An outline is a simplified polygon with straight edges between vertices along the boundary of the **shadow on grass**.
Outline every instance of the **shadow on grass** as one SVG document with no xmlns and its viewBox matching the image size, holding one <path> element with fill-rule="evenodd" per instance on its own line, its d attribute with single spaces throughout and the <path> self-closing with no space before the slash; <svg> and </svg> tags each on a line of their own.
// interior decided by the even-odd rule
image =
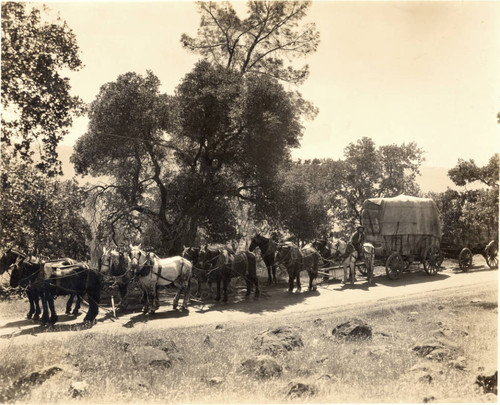
<svg viewBox="0 0 500 405">
<path fill-rule="evenodd" d="M 84 330 L 88 329 L 88 326 L 83 324 L 83 322 L 79 323 L 65 324 L 60 322 L 62 322 L 75 319 L 75 316 L 65 315 L 67 316 L 58 316 L 58 322 L 54 325 L 47 325 L 35 324 L 31 327 L 20 330 L 15 331 L 12 333 L 0 336 L 0 338 L 8 338 L 21 336 L 26 335 L 34 335 L 34 336 L 45 333 L 52 333 Z"/>
</svg>

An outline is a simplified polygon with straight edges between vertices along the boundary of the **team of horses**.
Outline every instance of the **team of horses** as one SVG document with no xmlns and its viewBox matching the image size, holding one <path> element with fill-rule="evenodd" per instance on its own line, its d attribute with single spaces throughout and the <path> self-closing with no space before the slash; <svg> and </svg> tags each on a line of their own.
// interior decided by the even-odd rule
<svg viewBox="0 0 500 405">
<path fill-rule="evenodd" d="M 87 297 L 89 309 L 83 323 L 91 327 L 99 311 L 99 301 L 104 277 L 112 278 L 119 291 L 120 299 L 118 310 L 127 308 L 129 285 L 136 279 L 142 293 L 143 313 L 152 314 L 159 308 L 159 287 L 173 284 L 177 289 L 172 308 L 177 309 L 182 292 L 184 297 L 181 307 L 182 311 L 190 304 L 191 282 L 193 278 L 197 281 L 197 295 L 201 297 L 201 286 L 206 282 L 211 292 L 214 282 L 217 287 L 215 300 L 228 301 L 228 287 L 232 278 L 241 277 L 246 281 L 246 297 L 255 289 L 255 298 L 260 295 L 255 251 L 258 247 L 268 272 L 268 284 L 277 283 L 276 270 L 280 266 L 286 269 L 288 276 L 288 292 L 301 291 L 301 272 L 306 271 L 309 277 L 309 291 L 317 290 L 317 279 L 320 269 L 331 267 L 332 263 L 340 264 L 344 269 L 344 282 L 354 284 L 358 252 L 342 240 L 317 240 L 302 248 L 290 241 L 282 242 L 257 234 L 252 239 L 248 250 L 234 250 L 225 246 L 185 247 L 181 255 L 163 258 L 138 246 L 131 245 L 126 249 L 103 248 L 97 269 L 92 269 L 85 263 L 68 258 L 45 260 L 27 255 L 14 248 L 8 249 L 0 258 L 0 274 L 10 273 L 10 287 L 24 287 L 31 306 L 26 318 L 40 319 L 43 324 L 54 324 L 58 320 L 54 305 L 54 296 L 70 295 L 65 312 L 77 316 L 81 299 Z M 368 271 L 368 281 L 372 281 L 374 254 L 374 247 L 368 243 L 363 245 L 363 263 Z M 72 301 L 76 296 L 77 302 L 75 309 L 71 312 Z M 39 305 L 42 300 L 42 312 Z"/>
</svg>

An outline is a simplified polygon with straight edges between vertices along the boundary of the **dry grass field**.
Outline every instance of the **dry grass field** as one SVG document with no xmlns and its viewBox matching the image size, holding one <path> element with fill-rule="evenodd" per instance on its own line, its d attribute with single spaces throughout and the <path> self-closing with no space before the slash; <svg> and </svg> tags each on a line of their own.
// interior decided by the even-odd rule
<svg viewBox="0 0 500 405">
<path fill-rule="evenodd" d="M 119 328 L 99 332 L 92 329 L 78 332 L 52 333 L 34 336 L 28 335 L 0 339 L 1 358 L 0 363 L 0 402 L 14 403 L 301 403 L 476 402 L 497 402 L 496 394 L 486 393 L 475 382 L 478 375 L 497 371 L 497 287 L 479 290 L 464 290 L 457 294 L 434 294 L 407 302 L 400 300 L 396 303 L 359 306 L 316 316 L 300 315 L 275 317 L 271 314 L 259 320 L 182 328 L 129 329 Z M 262 331 L 279 328 L 292 332 L 296 341 L 286 350 L 265 354 L 258 337 Z M 372 329 L 372 338 L 349 340 L 334 337 L 331 332 L 338 324 L 355 318 L 363 319 Z M 2 307 L 18 313 L 21 320 L 26 309 L 24 300 L 15 299 Z M 267 365 L 247 366 L 256 359 L 266 359 Z"/>
</svg>

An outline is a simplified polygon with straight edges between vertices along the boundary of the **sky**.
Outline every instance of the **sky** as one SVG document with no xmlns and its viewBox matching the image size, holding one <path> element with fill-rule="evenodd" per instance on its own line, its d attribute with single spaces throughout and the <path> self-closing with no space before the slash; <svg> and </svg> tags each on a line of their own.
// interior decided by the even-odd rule
<svg viewBox="0 0 500 405">
<path fill-rule="evenodd" d="M 414 142 L 425 151 L 424 173 L 428 168 L 450 168 L 456 165 L 459 158 L 472 159 L 483 166 L 499 148 L 500 125 L 496 117 L 500 109 L 500 2 L 399 2 L 360 2 L 314 1 L 305 21 L 316 23 L 322 39 L 317 51 L 302 61 L 310 65 L 310 77 L 298 90 L 320 110 L 314 121 L 306 122 L 301 147 L 293 151 L 294 158 L 342 158 L 345 146 L 364 137 L 371 137 L 378 146 Z M 119 75 L 130 71 L 145 74 L 149 68 L 162 81 L 162 91 L 171 94 L 184 76 L 192 69 L 199 57 L 184 50 L 180 42 L 181 33 L 195 36 L 199 23 L 199 15 L 193 2 L 99 2 L 47 3 L 53 14 L 58 12 L 76 34 L 85 68 L 78 72 L 69 72 L 73 93 L 87 102 L 93 101 L 101 85 L 115 80 Z M 69 147 L 86 131 L 88 119 L 78 118 L 62 145 Z M 245 2 L 232 2 L 240 16 L 244 18 L 246 11 Z"/>
</svg>

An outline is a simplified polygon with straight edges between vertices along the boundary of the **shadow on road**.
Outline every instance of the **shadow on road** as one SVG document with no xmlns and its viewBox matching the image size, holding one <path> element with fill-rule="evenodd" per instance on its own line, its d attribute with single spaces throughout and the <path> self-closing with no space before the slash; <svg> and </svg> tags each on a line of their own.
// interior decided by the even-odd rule
<svg viewBox="0 0 500 405">
<path fill-rule="evenodd" d="M 433 276 L 430 276 L 425 273 L 425 271 L 417 271 L 413 272 L 406 272 L 402 273 L 399 279 L 393 280 L 390 279 L 386 276 L 379 276 L 374 278 L 374 281 L 378 284 L 387 286 L 391 287 L 406 286 L 414 284 L 424 283 L 447 279 L 450 275 L 443 273 L 439 273 Z"/>
<path fill-rule="evenodd" d="M 137 315 L 130 318 L 129 321 L 122 325 L 126 328 L 133 328 L 137 324 L 144 324 L 149 322 L 153 322 L 157 320 L 176 319 L 186 317 L 189 315 L 189 309 L 181 311 L 182 310 L 176 310 L 168 309 L 164 312 L 162 311 L 162 307 L 161 305 L 157 313 L 151 314 L 145 314 L 141 313 Z"/>
</svg>

